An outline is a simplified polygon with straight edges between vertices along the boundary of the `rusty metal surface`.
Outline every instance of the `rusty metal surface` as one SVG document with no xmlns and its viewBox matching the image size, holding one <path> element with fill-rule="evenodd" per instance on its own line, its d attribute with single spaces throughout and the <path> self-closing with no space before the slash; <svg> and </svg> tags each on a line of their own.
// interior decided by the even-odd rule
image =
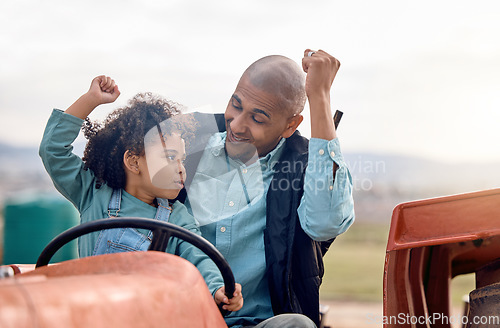
<svg viewBox="0 0 500 328">
<path fill-rule="evenodd" d="M 500 328 L 500 283 L 496 283 L 475 290 L 470 293 L 470 302 L 469 323 L 468 328 Z M 483 319 L 483 321 L 479 320 L 473 320 L 474 317 Z"/>
<path fill-rule="evenodd" d="M 500 257 L 500 188 L 485 191 L 418 201 L 401 204 L 394 209 L 387 247 L 384 271 L 384 302 L 383 307 L 384 317 L 387 321 L 392 318 L 404 318 L 393 322 L 387 322 L 383 327 L 441 327 L 448 328 L 452 326 L 444 321 L 410 322 L 423 318 L 432 317 L 436 312 L 445 317 L 450 315 L 449 287 L 451 279 L 457 275 L 474 272 L 493 262 Z M 496 281 L 497 270 L 483 270 L 482 281 Z"/>
<path fill-rule="evenodd" d="M 500 258 L 487 264 L 479 268 L 476 272 L 476 287 L 479 288 L 484 287 L 488 285 L 500 282 Z"/>
<path fill-rule="evenodd" d="M 387 251 L 463 241 L 485 238 L 496 235 L 500 235 L 500 188 L 483 191 L 404 203 L 395 207 L 392 218 Z"/>
<path fill-rule="evenodd" d="M 104 255 L 65 262 L 18 275 L 0 281 L 0 326 L 21 328 L 26 327 L 54 328 L 107 327 L 227 327 L 203 279 L 197 269 L 190 263 L 178 257 L 168 254 L 156 252 L 133 252 Z"/>
</svg>

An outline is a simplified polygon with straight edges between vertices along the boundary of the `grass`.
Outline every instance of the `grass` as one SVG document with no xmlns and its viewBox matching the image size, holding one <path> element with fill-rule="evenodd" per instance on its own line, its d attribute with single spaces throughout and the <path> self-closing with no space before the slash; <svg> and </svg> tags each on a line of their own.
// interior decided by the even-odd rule
<svg viewBox="0 0 500 328">
<path fill-rule="evenodd" d="M 454 278 L 451 283 L 451 293 L 452 305 L 457 306 L 462 306 L 464 296 L 468 295 L 471 291 L 475 289 L 475 274 L 471 273 L 472 274 L 461 275 Z"/>
<path fill-rule="evenodd" d="M 354 224 L 345 234 L 338 237 L 324 258 L 325 266 L 325 274 L 319 296 L 323 299 L 363 301 L 382 301 L 382 291 L 383 271 L 388 231 L 388 226 L 377 224 Z"/>
<path fill-rule="evenodd" d="M 320 292 L 321 299 L 328 300 L 338 300 L 368 302 L 383 302 L 383 277 L 385 254 L 389 225 L 379 224 L 356 223 L 345 234 L 338 237 L 324 258 L 325 266 L 325 274 Z M 470 274 L 453 278 L 451 285 L 451 297 L 453 306 L 463 306 L 462 297 L 474 289 L 474 275 Z"/>
</svg>

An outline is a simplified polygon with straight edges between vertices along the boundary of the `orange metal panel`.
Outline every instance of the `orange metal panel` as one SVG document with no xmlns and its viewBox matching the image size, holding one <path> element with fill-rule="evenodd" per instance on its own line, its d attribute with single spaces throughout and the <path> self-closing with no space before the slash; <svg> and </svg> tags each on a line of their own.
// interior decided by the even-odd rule
<svg viewBox="0 0 500 328">
<path fill-rule="evenodd" d="M 65 262 L 52 266 L 40 268 L 33 271 L 0 281 L 0 326 L 7 328 L 13 327 L 68 328 L 92 327 L 96 328 L 123 327 L 227 327 L 203 279 L 197 269 L 190 263 L 179 257 L 164 253 L 154 252 L 134 252 L 104 255 Z"/>
<path fill-rule="evenodd" d="M 384 271 L 383 310 L 386 321 L 383 327 L 398 328 L 406 328 L 411 326 L 400 322 L 398 315 L 401 313 L 410 313 L 411 309 L 413 309 L 413 304 L 411 294 L 411 290 L 408 279 L 409 273 L 409 262 L 410 250 L 403 250 L 401 251 L 392 251 L 387 253 Z"/>
<path fill-rule="evenodd" d="M 387 248 L 388 251 L 393 250 L 448 243 L 478 239 L 500 234 L 500 189 L 493 189 L 484 191 L 417 201 L 400 204 L 394 208 Z"/>
<path fill-rule="evenodd" d="M 451 278 L 460 274 L 476 272 L 486 265 L 500 258 L 500 189 L 484 191 L 405 203 L 399 205 L 394 209 L 387 247 L 384 277 L 384 318 L 387 322 L 392 318 L 406 318 L 406 321 L 399 321 L 395 324 L 388 322 L 383 327 L 441 327 L 450 328 L 450 324 L 443 321 L 410 323 L 408 319 L 431 317 L 435 314 L 450 317 L 449 286 Z M 481 281 L 493 281 L 498 274 L 496 270 L 485 270 Z"/>
</svg>

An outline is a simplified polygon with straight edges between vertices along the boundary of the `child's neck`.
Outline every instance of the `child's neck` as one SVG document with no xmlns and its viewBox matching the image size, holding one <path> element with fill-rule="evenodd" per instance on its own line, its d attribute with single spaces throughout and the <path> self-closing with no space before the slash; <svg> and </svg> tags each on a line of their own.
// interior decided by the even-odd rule
<svg viewBox="0 0 500 328">
<path fill-rule="evenodd" d="M 129 186 L 125 186 L 125 191 L 134 197 L 151 206 L 156 207 L 158 206 L 158 201 L 157 203 L 156 197 L 152 196 L 137 188 L 132 188 Z"/>
</svg>

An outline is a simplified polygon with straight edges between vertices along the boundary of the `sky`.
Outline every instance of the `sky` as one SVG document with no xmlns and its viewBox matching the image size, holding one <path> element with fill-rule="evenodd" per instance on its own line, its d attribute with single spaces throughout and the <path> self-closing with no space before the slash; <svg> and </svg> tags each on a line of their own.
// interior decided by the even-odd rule
<svg viewBox="0 0 500 328">
<path fill-rule="evenodd" d="M 21 146 L 38 146 L 52 108 L 65 109 L 86 91 L 95 76 L 105 74 L 115 79 L 122 93 L 116 103 L 99 107 L 90 116 L 100 120 L 113 109 L 122 106 L 138 92 L 152 91 L 195 110 L 223 112 L 241 74 L 253 61 L 270 54 L 284 55 L 300 63 L 305 48 L 325 50 L 340 60 L 341 66 L 332 87 L 332 111 L 341 110 L 344 114 L 338 133 L 343 151 L 408 155 L 446 162 L 467 162 L 474 163 L 500 161 L 500 11 L 499 0 L 426 0 L 336 1 L 316 0 L 302 1 L 242 0 L 220 1 L 187 0 L 163 1 L 45 1 L 3 1 L 0 6 L 0 142 Z M 305 136 L 310 135 L 307 107 L 306 118 L 299 129 Z"/>
</svg>

